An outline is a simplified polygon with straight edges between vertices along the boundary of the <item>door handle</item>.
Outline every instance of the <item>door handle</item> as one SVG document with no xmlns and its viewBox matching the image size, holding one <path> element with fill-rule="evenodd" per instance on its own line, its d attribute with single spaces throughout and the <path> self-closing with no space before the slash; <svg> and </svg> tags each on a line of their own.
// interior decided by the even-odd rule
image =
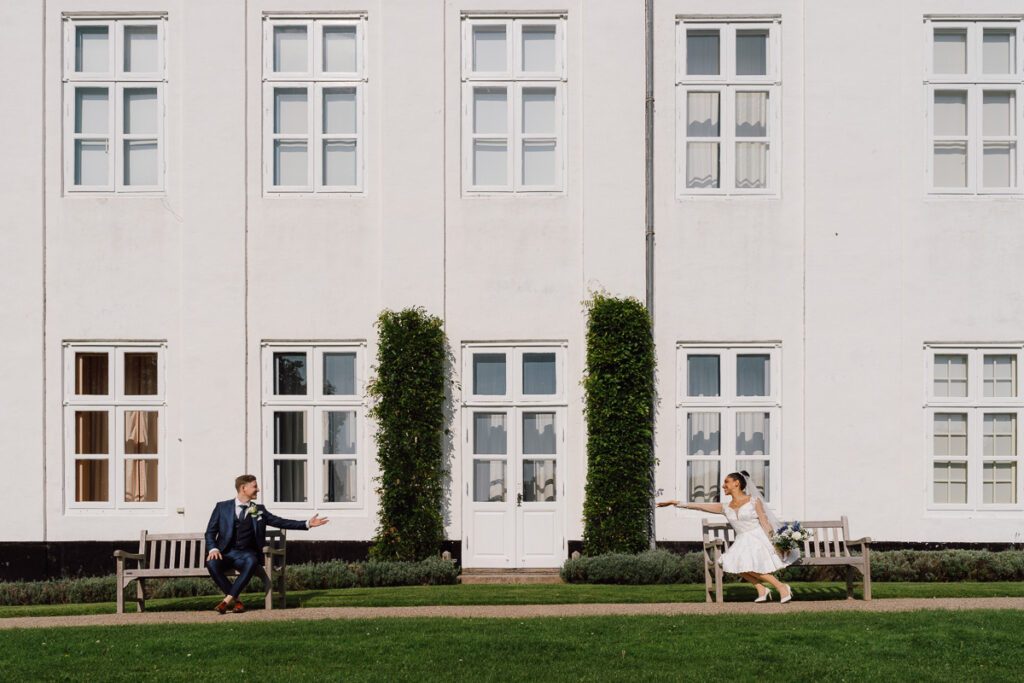
<svg viewBox="0 0 1024 683">
<path fill-rule="evenodd" d="M 517 496 L 516 506 L 521 508 L 522 502 L 522 497 L 523 499 L 522 493 L 518 493 Z"/>
</svg>

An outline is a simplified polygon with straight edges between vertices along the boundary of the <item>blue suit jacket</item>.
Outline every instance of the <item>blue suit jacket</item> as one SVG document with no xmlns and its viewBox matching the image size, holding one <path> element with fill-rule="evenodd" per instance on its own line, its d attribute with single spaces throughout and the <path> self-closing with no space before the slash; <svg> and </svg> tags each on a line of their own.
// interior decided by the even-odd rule
<svg viewBox="0 0 1024 683">
<path fill-rule="evenodd" d="M 232 499 L 217 503 L 212 513 L 205 535 L 207 552 L 215 548 L 223 553 L 230 549 L 233 542 L 234 524 L 236 512 L 236 500 Z M 253 526 L 258 545 L 262 548 L 266 543 L 266 532 L 268 526 L 284 529 L 302 530 L 307 529 L 307 522 L 303 520 L 293 520 L 281 518 L 271 513 L 261 504 L 256 503 L 259 517 L 249 517 Z"/>
</svg>

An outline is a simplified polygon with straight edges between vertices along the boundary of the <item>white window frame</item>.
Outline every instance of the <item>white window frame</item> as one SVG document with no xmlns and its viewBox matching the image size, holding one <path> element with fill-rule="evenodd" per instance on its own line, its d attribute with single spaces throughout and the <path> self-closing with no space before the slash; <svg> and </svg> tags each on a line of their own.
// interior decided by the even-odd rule
<svg viewBox="0 0 1024 683">
<path fill-rule="evenodd" d="M 363 13 L 296 15 L 266 13 L 263 17 L 263 159 L 262 168 L 264 196 L 279 197 L 301 195 L 363 195 L 365 186 L 366 100 L 368 77 L 366 41 L 367 14 Z M 282 26 L 305 26 L 307 31 L 307 63 L 310 68 L 304 72 L 275 72 L 273 68 L 274 48 L 274 28 Z M 305 135 L 274 134 L 274 91 L 278 88 L 304 88 L 307 93 L 307 131 Z M 307 184 L 300 186 L 274 185 L 275 160 L 274 155 L 274 141 L 280 139 L 293 140 L 304 139 L 307 145 Z M 325 28 L 334 26 L 353 27 L 356 35 L 356 70 L 352 72 L 328 72 L 323 69 L 323 33 Z M 328 134 L 323 132 L 323 92 L 333 88 L 350 88 L 356 91 L 356 120 L 354 133 Z M 356 183 L 352 185 L 325 185 L 323 171 L 323 144 L 325 140 L 354 141 L 356 148 Z"/>
<path fill-rule="evenodd" d="M 927 194 L 939 196 L 1024 196 L 1024 156 L 1021 152 L 1024 124 L 1024 24 L 1020 18 L 994 19 L 950 18 L 926 17 L 924 22 L 926 121 L 925 169 Z M 944 142 L 966 142 L 967 156 L 967 181 L 965 187 L 937 187 L 935 183 L 934 144 Z M 967 130 L 964 136 L 939 136 L 934 133 L 935 113 L 935 91 L 965 91 L 967 95 Z M 967 69 L 965 74 L 936 74 L 934 68 L 934 32 L 946 29 L 961 29 L 966 31 L 966 47 Z M 983 74 L 983 37 L 985 29 L 1006 29 L 1014 31 L 1015 71 L 1009 74 Z M 1009 187 L 984 187 L 982 175 L 984 146 L 986 142 L 1007 142 L 1015 145 L 1014 185 Z M 983 136 L 983 96 L 986 91 L 1009 91 L 1015 93 L 1015 108 L 1010 136 Z"/>
<path fill-rule="evenodd" d="M 676 20 L 676 172 L 677 199 L 707 196 L 779 196 L 781 187 L 781 104 L 782 90 L 781 67 L 781 19 L 775 16 L 757 17 L 707 17 L 679 16 Z M 690 139 L 703 142 L 717 142 L 719 146 L 719 188 L 687 188 L 687 143 Z M 768 179 L 766 188 L 737 188 L 735 176 L 735 147 L 738 142 L 768 142 Z M 686 33 L 690 29 L 719 31 L 719 75 L 687 75 Z M 738 92 L 766 92 L 768 97 L 767 135 L 763 137 L 737 137 L 735 133 L 735 99 Z M 687 94 L 693 92 L 719 92 L 719 136 L 689 138 L 687 134 Z M 766 75 L 736 75 L 736 32 L 747 30 L 764 30 L 768 32 Z"/>
<path fill-rule="evenodd" d="M 64 184 L 65 194 L 72 195 L 119 194 L 131 195 L 162 194 L 165 188 L 167 136 L 166 132 L 167 40 L 167 14 L 119 15 L 85 16 L 65 14 L 63 18 L 63 68 Z M 157 94 L 157 131 L 153 134 L 127 134 L 123 132 L 124 93 L 125 89 L 153 88 Z M 81 134 L 75 133 L 75 93 L 78 88 L 107 88 L 108 130 L 106 135 Z M 81 26 L 105 26 L 108 30 L 108 62 L 112 67 L 108 72 L 80 73 L 75 71 L 77 29 Z M 157 72 L 128 72 L 124 70 L 125 28 L 134 26 L 155 26 L 157 31 Z M 105 140 L 108 148 L 108 183 L 104 185 L 75 185 L 75 144 L 76 140 Z M 152 185 L 126 185 L 124 181 L 124 143 L 133 140 L 155 140 L 157 145 L 157 182 Z"/>
<path fill-rule="evenodd" d="M 336 342 L 288 342 L 266 341 L 262 344 L 262 396 L 263 424 L 261 434 L 264 483 L 269 505 L 295 510 L 366 510 L 369 455 L 365 399 L 366 369 L 366 341 Z M 306 455 L 274 455 L 274 413 L 278 411 L 306 412 L 308 422 Z M 356 454 L 323 454 L 322 414 L 333 411 L 355 413 Z M 274 395 L 274 353 L 306 353 L 306 395 Z M 324 355 L 331 352 L 355 353 L 355 393 L 348 395 L 324 395 L 322 389 Z M 348 502 L 326 502 L 322 500 L 326 487 L 322 469 L 326 460 L 356 460 L 355 500 Z M 306 461 L 306 502 L 278 502 L 273 476 L 276 459 Z"/>
<path fill-rule="evenodd" d="M 84 341 L 63 343 L 64 473 L 66 510 L 112 510 L 125 511 L 163 509 L 167 507 L 167 479 L 169 475 L 167 463 L 168 425 L 166 407 L 166 342 L 95 342 Z M 84 410 L 105 411 L 108 415 L 108 453 L 104 455 L 84 455 L 79 458 L 75 452 L 75 412 Z M 158 413 L 159 434 L 156 454 L 125 454 L 124 442 L 125 413 L 134 410 Z M 124 354 L 131 353 L 157 353 L 157 393 L 153 395 L 127 396 L 124 392 Z M 107 354 L 108 370 L 108 395 L 75 395 L 75 357 L 78 352 Z M 158 500 L 151 502 L 128 502 L 124 500 L 125 486 L 125 461 L 134 459 L 153 460 L 157 462 Z M 76 481 L 75 464 L 76 459 L 89 460 L 105 460 L 108 464 L 108 501 L 80 502 L 75 500 Z"/>
<path fill-rule="evenodd" d="M 462 14 L 462 161 L 463 193 L 469 195 L 504 194 L 557 194 L 565 192 L 567 153 L 566 93 L 567 89 L 566 14 L 528 14 L 498 17 L 494 15 Z M 506 134 L 475 134 L 473 124 L 473 90 L 482 87 L 501 88 L 506 90 L 508 112 Z M 506 38 L 506 63 L 510 68 L 503 72 L 475 72 L 472 67 L 473 29 L 480 26 L 504 26 Z M 555 131 L 551 134 L 526 134 L 521 129 L 523 89 L 553 88 L 555 92 Z M 527 72 L 522 69 L 522 36 L 524 27 L 532 26 L 554 27 L 556 66 L 552 72 Z M 504 140 L 507 145 L 506 183 L 501 185 L 474 185 L 473 147 L 476 140 L 493 141 Z M 523 180 L 523 145 L 529 141 L 554 142 L 556 151 L 554 184 L 546 185 L 524 185 Z"/>
<path fill-rule="evenodd" d="M 677 499 L 690 503 L 686 477 L 687 461 L 720 462 L 720 479 L 737 469 L 737 460 L 769 460 L 770 481 L 767 498 L 774 510 L 782 512 L 782 467 L 784 460 L 782 449 L 782 350 L 780 342 L 708 343 L 701 342 L 679 342 L 677 346 L 676 405 Z M 770 416 L 769 452 L 762 456 L 754 455 L 742 456 L 736 455 L 736 414 L 749 412 L 767 412 Z M 720 413 L 719 456 L 688 455 L 687 413 Z M 769 356 L 769 396 L 736 396 L 736 365 L 738 355 L 760 354 Z M 719 359 L 719 396 L 688 397 L 688 366 L 687 359 L 688 355 L 717 355 Z"/>
<path fill-rule="evenodd" d="M 924 438 L 925 472 L 927 487 L 926 509 L 934 512 L 1017 511 L 1024 510 L 1024 482 L 1021 477 L 1021 442 L 1019 433 L 1024 415 L 1024 393 L 1021 389 L 1021 361 L 1024 357 L 1024 344 L 953 344 L 931 343 L 924 346 L 924 373 L 925 383 Z M 950 413 L 967 415 L 967 456 L 939 456 L 934 453 L 934 415 Z M 984 504 L 983 499 L 983 467 L 988 462 L 1004 463 L 1009 462 L 1017 463 L 1016 504 L 998 503 Z M 934 368 L 936 355 L 964 355 L 967 359 L 967 397 L 947 397 L 934 395 Z M 965 462 L 967 466 L 967 500 L 966 504 L 936 503 L 933 467 L 938 462 Z M 984 456 L 984 417 L 990 414 L 1011 414 L 1016 416 L 1017 438 L 1015 446 L 1016 456 Z M 1015 381 L 1016 397 L 984 397 L 984 358 L 989 355 L 1014 357 L 1015 363 Z"/>
<path fill-rule="evenodd" d="M 481 342 L 468 342 L 463 345 L 463 387 L 464 405 L 481 406 L 512 406 L 557 406 L 566 405 L 565 377 L 565 357 L 567 344 L 563 342 L 515 342 L 503 343 Z M 473 357 L 475 353 L 504 353 L 506 357 L 506 394 L 501 396 L 493 395 L 477 395 L 473 393 Z M 526 353 L 555 353 L 556 371 L 556 393 L 541 395 L 524 393 L 522 389 L 523 375 L 523 358 Z"/>
</svg>

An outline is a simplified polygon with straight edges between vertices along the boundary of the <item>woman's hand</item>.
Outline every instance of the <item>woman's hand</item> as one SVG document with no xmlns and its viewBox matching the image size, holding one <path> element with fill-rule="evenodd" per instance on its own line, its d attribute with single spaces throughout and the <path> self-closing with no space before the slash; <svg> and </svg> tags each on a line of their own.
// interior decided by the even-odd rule
<svg viewBox="0 0 1024 683">
<path fill-rule="evenodd" d="M 655 505 L 660 508 L 664 507 L 675 506 L 679 505 L 679 500 L 669 500 L 667 501 L 659 502 Z"/>
</svg>

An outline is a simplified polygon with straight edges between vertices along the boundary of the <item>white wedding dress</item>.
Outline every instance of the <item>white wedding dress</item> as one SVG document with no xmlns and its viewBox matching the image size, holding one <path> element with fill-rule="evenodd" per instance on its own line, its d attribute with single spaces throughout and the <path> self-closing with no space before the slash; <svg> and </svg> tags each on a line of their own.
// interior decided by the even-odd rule
<svg viewBox="0 0 1024 683">
<path fill-rule="evenodd" d="M 769 574 L 789 566 L 799 558 L 799 551 L 794 549 L 784 558 L 780 556 L 761 526 L 754 504 L 754 499 L 752 498 L 737 510 L 732 508 L 726 503 L 722 503 L 723 511 L 728 521 L 735 531 L 735 540 L 720 559 L 723 570 L 728 573 L 737 574 L 752 572 L 763 574 Z"/>
</svg>

